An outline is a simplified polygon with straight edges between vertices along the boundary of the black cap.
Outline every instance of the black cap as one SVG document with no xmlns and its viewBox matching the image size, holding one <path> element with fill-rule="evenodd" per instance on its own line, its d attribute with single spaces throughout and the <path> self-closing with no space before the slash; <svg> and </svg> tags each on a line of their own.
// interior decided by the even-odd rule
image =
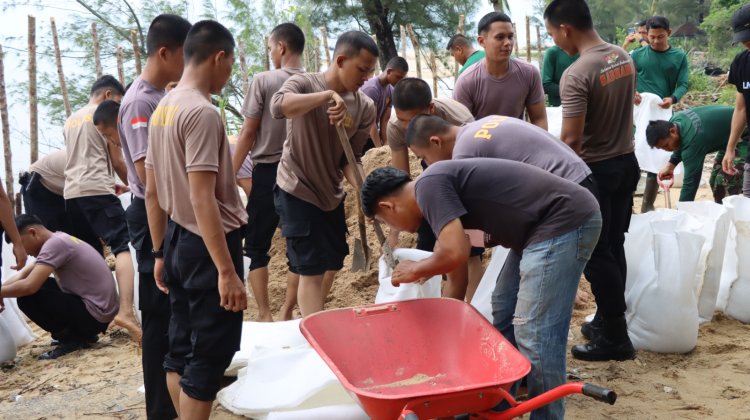
<svg viewBox="0 0 750 420">
<path fill-rule="evenodd" d="M 735 12 L 732 17 L 732 26 L 734 34 L 733 37 L 733 42 L 744 42 L 750 40 L 750 4 L 746 4 Z"/>
</svg>

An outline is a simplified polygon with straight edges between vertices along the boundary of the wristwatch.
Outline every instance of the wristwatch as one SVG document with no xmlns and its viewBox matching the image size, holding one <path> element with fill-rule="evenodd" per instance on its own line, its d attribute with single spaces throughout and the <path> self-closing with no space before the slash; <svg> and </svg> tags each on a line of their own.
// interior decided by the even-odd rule
<svg viewBox="0 0 750 420">
<path fill-rule="evenodd" d="M 163 248 L 158 250 L 152 249 L 151 252 L 153 257 L 156 258 L 162 258 L 164 257 L 164 253 Z"/>
</svg>

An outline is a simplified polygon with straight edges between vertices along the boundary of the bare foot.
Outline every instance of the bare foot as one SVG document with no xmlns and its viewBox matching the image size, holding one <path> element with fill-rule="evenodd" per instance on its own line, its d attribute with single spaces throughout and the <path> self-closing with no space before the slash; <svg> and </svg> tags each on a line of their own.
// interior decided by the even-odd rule
<svg viewBox="0 0 750 420">
<path fill-rule="evenodd" d="M 281 306 L 283 307 L 280 309 L 281 319 L 284 321 L 289 321 L 294 319 L 293 312 L 293 307 L 290 308 L 285 306 Z"/>
<path fill-rule="evenodd" d="M 578 289 L 576 296 L 574 304 L 575 309 L 581 309 L 585 307 L 589 300 L 589 297 L 587 293 L 583 291 L 579 290 Z"/>
<path fill-rule="evenodd" d="M 127 330 L 131 340 L 140 346 L 142 345 L 142 331 L 134 315 L 126 315 L 118 314 L 114 320 L 114 324 Z"/>
<path fill-rule="evenodd" d="M 257 316 L 255 321 L 258 322 L 272 322 L 274 321 L 272 315 L 269 313 L 265 314 L 260 314 Z"/>
</svg>

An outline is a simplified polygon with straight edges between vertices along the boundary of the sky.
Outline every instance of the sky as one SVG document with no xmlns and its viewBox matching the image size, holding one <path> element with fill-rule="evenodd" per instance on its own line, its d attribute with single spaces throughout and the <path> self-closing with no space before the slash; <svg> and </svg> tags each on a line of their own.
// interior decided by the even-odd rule
<svg viewBox="0 0 750 420">
<path fill-rule="evenodd" d="M 83 16 L 90 16 L 83 8 L 73 1 L 67 0 L 38 0 L 39 6 L 18 6 L 0 13 L 0 42 L 6 55 L 4 61 L 6 89 L 9 95 L 9 114 L 13 170 L 18 192 L 17 176 L 20 171 L 27 169 L 30 163 L 29 144 L 29 116 L 28 97 L 26 93 L 14 94 L 17 84 L 28 82 L 27 56 L 27 16 L 32 15 L 36 17 L 37 35 L 37 44 L 41 43 L 41 31 L 48 32 L 50 17 L 54 17 L 59 32 L 66 25 Z M 50 123 L 46 110 L 39 106 L 39 158 L 63 146 L 62 127 Z M 525 16 L 534 14 L 534 0 L 509 0 L 511 17 L 517 24 L 519 44 L 525 42 Z M 37 59 L 38 72 L 45 70 L 56 75 L 54 57 L 38 54 Z M 62 63 L 66 78 L 80 70 L 76 58 L 63 58 Z M 202 0 L 188 0 L 190 3 L 189 12 L 192 18 L 199 16 L 202 10 Z M 483 2 L 475 16 L 466 18 L 476 20 L 493 9 L 487 0 L 479 0 Z M 114 60 L 103 60 L 104 73 L 116 74 L 116 65 Z M 5 179 L 4 159 L 0 159 L 0 176 L 5 187 Z M 214 0 L 220 16 L 225 7 L 223 0 Z M 134 0 L 136 6 L 141 0 Z M 535 32 L 532 38 L 535 43 Z"/>
</svg>

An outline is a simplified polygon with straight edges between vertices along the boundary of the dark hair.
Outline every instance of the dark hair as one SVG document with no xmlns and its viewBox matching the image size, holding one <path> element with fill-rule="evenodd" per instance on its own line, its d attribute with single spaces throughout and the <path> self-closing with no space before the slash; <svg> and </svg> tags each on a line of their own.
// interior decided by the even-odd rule
<svg viewBox="0 0 750 420">
<path fill-rule="evenodd" d="M 447 45 L 446 49 L 451 50 L 455 47 L 472 47 L 472 42 L 467 37 L 462 34 L 454 34 L 450 39 Z"/>
<path fill-rule="evenodd" d="M 112 127 L 117 127 L 118 114 L 120 107 L 120 103 L 112 100 L 107 100 L 98 105 L 93 115 L 93 121 L 94 125 L 102 125 Z"/>
<path fill-rule="evenodd" d="M 157 53 L 160 48 L 164 47 L 170 50 L 174 50 L 183 46 L 186 37 L 191 27 L 190 22 L 180 16 L 169 14 L 161 14 L 152 20 L 147 33 L 146 43 L 147 55 L 151 56 Z"/>
<path fill-rule="evenodd" d="M 116 93 L 120 95 L 124 95 L 125 90 L 121 83 L 117 79 L 110 75 L 104 75 L 97 79 L 94 83 L 91 88 L 90 92 L 90 96 L 94 96 L 99 93 L 103 90 L 110 89 Z"/>
<path fill-rule="evenodd" d="M 588 30 L 593 28 L 593 20 L 588 6 L 585 0 L 553 0 L 545 9 L 543 17 L 551 23 L 556 26 L 563 24 L 569 25 L 579 30 Z"/>
<path fill-rule="evenodd" d="M 430 115 L 419 115 L 411 120 L 407 129 L 405 137 L 406 144 L 410 146 L 414 145 L 420 147 L 424 147 L 428 146 L 429 138 L 436 135 L 442 134 L 448 131 L 452 125 L 441 118 Z"/>
<path fill-rule="evenodd" d="M 648 19 L 646 19 L 639 21 L 636 25 L 639 27 L 643 26 L 647 26 L 648 22 Z"/>
<path fill-rule="evenodd" d="M 279 42 L 279 41 L 284 42 L 289 50 L 294 54 L 302 54 L 305 46 L 305 37 L 304 33 L 299 26 L 291 22 L 287 22 L 278 25 L 272 29 L 270 36 L 274 41 Z"/>
<path fill-rule="evenodd" d="M 15 217 L 15 222 L 18 232 L 23 234 L 23 230 L 31 226 L 37 225 L 44 226 L 43 222 L 36 216 L 32 214 L 22 214 Z"/>
<path fill-rule="evenodd" d="M 365 33 L 360 31 L 348 31 L 339 36 L 335 45 L 334 51 L 334 55 L 338 54 L 342 54 L 348 57 L 352 57 L 358 55 L 363 48 L 377 58 L 379 55 L 378 47 L 372 37 Z"/>
<path fill-rule="evenodd" d="M 653 16 L 647 20 L 647 29 L 661 29 L 670 30 L 670 25 L 669 20 L 665 17 L 661 16 Z"/>
<path fill-rule="evenodd" d="M 478 34 L 481 34 L 487 32 L 492 23 L 499 22 L 503 22 L 512 23 L 510 17 L 504 13 L 500 12 L 490 12 L 481 18 L 478 24 Z"/>
<path fill-rule="evenodd" d="M 399 169 L 392 167 L 382 167 L 376 169 L 367 176 L 362 186 L 361 193 L 362 208 L 365 215 L 369 218 L 373 217 L 379 200 L 399 190 L 405 184 L 411 181 L 409 174 Z"/>
<path fill-rule="evenodd" d="M 386 65 L 386 69 L 400 70 L 406 73 L 409 69 L 408 62 L 403 58 L 399 56 L 390 59 Z"/>
<path fill-rule="evenodd" d="M 646 139 L 648 144 L 651 148 L 655 148 L 660 140 L 664 139 L 669 137 L 669 130 L 676 125 L 672 122 L 661 120 L 653 121 L 652 119 L 649 123 L 646 129 Z"/>
<path fill-rule="evenodd" d="M 427 108 L 432 101 L 432 92 L 430 87 L 424 80 L 417 78 L 409 77 L 403 79 L 396 84 L 392 93 L 392 101 L 395 108 L 402 110 L 408 111 L 417 109 L 421 110 Z"/>
<path fill-rule="evenodd" d="M 186 63 L 190 62 L 201 63 L 220 51 L 224 51 L 228 56 L 234 53 L 235 42 L 233 36 L 224 26 L 217 22 L 212 20 L 204 20 L 194 24 L 188 33 L 184 45 L 184 58 Z"/>
</svg>

